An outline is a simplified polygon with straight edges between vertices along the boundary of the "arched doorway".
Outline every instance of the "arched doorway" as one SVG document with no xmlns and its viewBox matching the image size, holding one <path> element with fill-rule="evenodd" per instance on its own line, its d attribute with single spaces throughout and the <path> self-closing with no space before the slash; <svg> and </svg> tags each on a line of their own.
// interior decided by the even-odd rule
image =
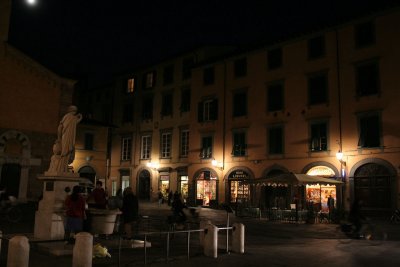
<svg viewBox="0 0 400 267">
<path fill-rule="evenodd" d="M 143 170 L 139 173 L 138 186 L 138 198 L 144 200 L 150 200 L 150 174 L 148 170 Z"/>
<path fill-rule="evenodd" d="M 9 195 L 12 196 L 19 197 L 20 178 L 21 174 L 21 166 L 18 164 L 4 164 L 1 169 L 0 184 L 1 186 L 6 188 Z"/>
<path fill-rule="evenodd" d="M 208 169 L 204 169 L 199 171 L 195 174 L 194 184 L 195 182 L 195 205 L 214 207 L 218 205 L 218 181 L 217 174 L 212 170 Z"/>
<path fill-rule="evenodd" d="M 80 176 L 81 177 L 89 179 L 93 184 L 95 184 L 96 174 L 95 170 L 90 166 L 85 166 L 81 168 L 80 168 L 78 172 Z"/>
<path fill-rule="evenodd" d="M 368 212 L 372 214 L 379 212 L 389 212 L 391 208 L 391 201 L 392 203 L 391 194 L 391 177 L 390 172 L 385 166 L 375 163 L 367 163 L 362 165 L 355 171 L 354 176 L 354 199 L 359 199 L 363 201 L 363 208 Z"/>
</svg>

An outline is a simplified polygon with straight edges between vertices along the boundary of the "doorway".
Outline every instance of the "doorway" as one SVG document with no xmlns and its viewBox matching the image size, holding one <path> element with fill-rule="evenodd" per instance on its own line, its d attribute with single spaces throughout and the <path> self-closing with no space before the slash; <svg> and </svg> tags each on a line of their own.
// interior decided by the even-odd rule
<svg viewBox="0 0 400 267">
<path fill-rule="evenodd" d="M 149 171 L 145 170 L 144 170 L 140 172 L 138 182 L 138 198 L 144 200 L 150 200 L 150 175 Z"/>
<path fill-rule="evenodd" d="M 19 196 L 20 179 L 21 171 L 21 166 L 18 164 L 4 164 L 2 167 L 1 175 L 0 180 L 0 185 L 5 187 L 6 189 L 7 187 L 8 194 L 11 196 L 15 196 L 17 199 Z"/>
</svg>

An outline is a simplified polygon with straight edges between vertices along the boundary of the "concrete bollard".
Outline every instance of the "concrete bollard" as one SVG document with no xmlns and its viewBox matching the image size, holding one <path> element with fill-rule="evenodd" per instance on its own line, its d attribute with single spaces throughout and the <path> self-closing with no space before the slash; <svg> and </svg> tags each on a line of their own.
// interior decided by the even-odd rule
<svg viewBox="0 0 400 267">
<path fill-rule="evenodd" d="M 232 235 L 232 251 L 236 253 L 240 253 L 243 254 L 244 252 L 244 245 L 245 231 L 245 227 L 243 224 L 239 223 L 235 223 L 233 224 Z"/>
<path fill-rule="evenodd" d="M 28 238 L 24 236 L 14 236 L 14 237 L 10 239 L 9 244 L 8 252 L 7 267 L 28 267 L 29 265 L 29 257 L 30 247 Z"/>
<path fill-rule="evenodd" d="M 75 235 L 75 244 L 73 250 L 73 262 L 72 266 L 75 267 L 91 267 L 92 265 L 93 251 L 93 237 L 90 233 L 84 232 L 82 232 Z"/>
<path fill-rule="evenodd" d="M 207 224 L 205 229 L 206 229 L 205 235 L 204 238 L 204 245 L 203 247 L 204 251 L 204 255 L 210 257 L 217 258 L 218 254 L 218 227 L 215 227 L 217 226 L 211 224 Z"/>
<path fill-rule="evenodd" d="M 210 220 L 201 220 L 200 223 L 200 229 L 206 229 L 207 225 L 212 223 L 211 222 Z M 204 231 L 200 231 L 199 234 L 199 238 L 200 246 L 204 246 L 204 239 L 205 233 Z"/>
</svg>

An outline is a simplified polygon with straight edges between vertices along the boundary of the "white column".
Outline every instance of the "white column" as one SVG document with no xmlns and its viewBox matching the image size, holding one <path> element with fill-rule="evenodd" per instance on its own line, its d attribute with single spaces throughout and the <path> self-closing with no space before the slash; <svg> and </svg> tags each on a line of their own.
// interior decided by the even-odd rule
<svg viewBox="0 0 400 267">
<path fill-rule="evenodd" d="M 200 223 L 200 229 L 206 229 L 207 225 L 212 223 L 211 222 L 210 220 L 201 220 Z M 205 233 L 204 231 L 200 231 L 199 234 L 199 238 L 200 246 L 203 246 L 204 244 L 204 239 Z"/>
<path fill-rule="evenodd" d="M 207 224 L 205 229 L 206 229 L 205 235 L 204 238 L 204 255 L 210 257 L 217 258 L 218 254 L 218 227 L 215 227 L 217 226 L 211 224 Z"/>
<path fill-rule="evenodd" d="M 28 267 L 29 265 L 29 257 L 30 247 L 28 238 L 24 236 L 14 236 L 9 242 L 8 254 L 7 263 L 7 267 Z"/>
<path fill-rule="evenodd" d="M 73 250 L 73 262 L 72 266 L 75 267 L 92 267 L 93 247 L 93 237 L 90 233 L 84 232 L 80 232 L 82 233 L 78 233 L 75 237 L 75 244 Z"/>
<path fill-rule="evenodd" d="M 236 253 L 240 253 L 243 254 L 244 252 L 244 245 L 245 231 L 245 227 L 243 224 L 239 223 L 235 223 L 233 224 L 232 237 L 232 251 Z"/>
</svg>

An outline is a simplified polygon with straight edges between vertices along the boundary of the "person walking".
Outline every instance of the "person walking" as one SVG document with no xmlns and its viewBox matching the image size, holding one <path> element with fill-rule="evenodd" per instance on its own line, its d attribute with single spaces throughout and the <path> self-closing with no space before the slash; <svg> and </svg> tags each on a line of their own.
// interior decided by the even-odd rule
<svg viewBox="0 0 400 267">
<path fill-rule="evenodd" d="M 73 187 L 72 194 L 67 196 L 65 200 L 66 215 L 65 232 L 65 239 L 70 243 L 74 243 L 74 237 L 71 237 L 71 234 L 75 235 L 83 230 L 83 223 L 86 216 L 85 211 L 85 200 L 80 193 L 80 187 L 76 185 Z"/>
<path fill-rule="evenodd" d="M 126 235 L 125 238 L 128 239 L 132 239 L 133 237 L 132 225 L 138 218 L 138 212 L 139 208 L 138 201 L 137 197 L 134 194 L 131 187 L 126 187 L 123 194 L 122 216 L 124 224 L 124 230 Z"/>
<path fill-rule="evenodd" d="M 334 199 L 330 194 L 327 200 L 328 212 L 329 222 L 333 221 L 332 220 L 335 206 L 335 201 Z"/>
<path fill-rule="evenodd" d="M 168 203 L 168 206 L 171 206 L 173 199 L 173 194 L 171 190 L 167 189 L 168 197 L 168 201 L 167 199 Z"/>
</svg>

